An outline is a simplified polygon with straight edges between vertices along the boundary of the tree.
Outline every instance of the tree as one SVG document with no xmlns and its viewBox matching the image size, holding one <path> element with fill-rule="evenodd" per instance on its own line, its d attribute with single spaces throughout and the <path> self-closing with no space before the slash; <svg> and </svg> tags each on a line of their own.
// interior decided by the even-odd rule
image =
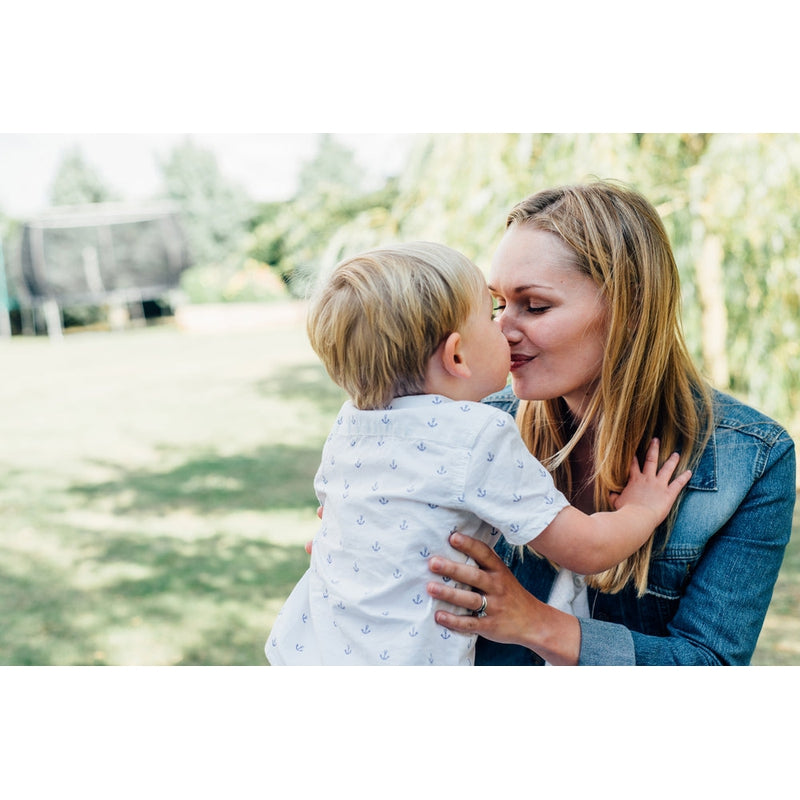
<svg viewBox="0 0 800 800">
<path fill-rule="evenodd" d="M 354 152 L 336 140 L 332 134 L 326 133 L 321 135 L 317 151 L 313 158 L 301 167 L 298 177 L 298 189 L 296 195 L 300 197 L 309 197 L 316 194 L 325 196 L 329 194 L 357 196 L 361 191 L 365 173 L 363 168 L 357 163 Z"/>
<path fill-rule="evenodd" d="M 254 258 L 269 264 L 283 279 L 295 295 L 302 296 L 318 272 L 341 258 L 344 253 L 365 249 L 391 238 L 389 212 L 396 198 L 396 183 L 390 180 L 380 189 L 367 193 L 362 192 L 364 172 L 352 151 L 339 143 L 328 133 L 320 138 L 317 153 L 300 170 L 297 193 L 290 202 L 264 207 L 262 219 L 253 231 L 253 240 L 249 253 Z"/>
<path fill-rule="evenodd" d="M 97 170 L 86 161 L 80 148 L 76 147 L 64 154 L 57 170 L 50 194 L 50 200 L 53 205 L 66 205 L 103 202 L 118 199 L 117 194 L 107 186 Z"/>
<path fill-rule="evenodd" d="M 718 265 L 711 290 L 724 304 L 726 323 L 724 345 L 729 371 L 728 389 L 786 423 L 796 435 L 800 430 L 800 232 L 800 210 L 797 203 L 797 188 L 800 184 L 800 136 L 793 134 L 716 134 L 702 158 L 702 185 L 696 193 L 704 199 L 696 214 L 707 231 L 707 238 L 715 238 L 719 243 L 715 256 Z"/>
<path fill-rule="evenodd" d="M 168 197 L 178 205 L 193 260 L 198 265 L 220 264 L 232 256 L 243 251 L 245 238 L 254 209 L 253 203 L 243 189 L 222 174 L 214 154 L 188 139 L 172 150 L 167 158 L 159 164 Z"/>
<path fill-rule="evenodd" d="M 684 322 L 688 343 L 700 366 L 718 388 L 731 391 L 785 423 L 796 435 L 800 430 L 800 207 L 796 201 L 800 177 L 800 135 L 751 135 L 687 133 L 652 134 L 527 134 L 439 134 L 420 137 L 398 182 L 398 196 L 381 228 L 401 239 L 430 238 L 460 249 L 485 268 L 502 233 L 505 215 L 516 201 L 545 187 L 600 178 L 618 180 L 642 192 L 653 203 L 664 221 L 682 277 Z M 357 239 L 349 225 L 336 233 L 340 239 Z"/>
<path fill-rule="evenodd" d="M 462 251 L 485 270 L 503 232 L 506 213 L 522 198 L 546 187 L 601 178 L 620 181 L 645 194 L 664 221 L 681 275 L 684 327 L 689 348 L 703 371 L 719 389 L 730 391 L 786 424 L 796 437 L 800 432 L 800 205 L 796 202 L 800 176 L 800 134 L 615 133 L 573 134 L 522 133 L 518 134 L 420 134 L 401 174 L 389 183 L 381 197 L 354 197 L 352 179 L 323 180 L 321 176 L 334 174 L 320 154 L 304 177 L 302 194 L 278 210 L 263 241 L 271 243 L 273 262 L 286 276 L 328 268 L 345 254 L 399 240 L 426 239 L 442 242 Z"/>
</svg>

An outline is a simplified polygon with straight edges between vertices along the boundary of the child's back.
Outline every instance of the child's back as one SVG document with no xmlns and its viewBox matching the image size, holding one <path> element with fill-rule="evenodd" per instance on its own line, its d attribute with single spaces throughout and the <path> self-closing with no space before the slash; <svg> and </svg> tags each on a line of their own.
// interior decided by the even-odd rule
<svg viewBox="0 0 800 800">
<path fill-rule="evenodd" d="M 512 417 L 480 403 L 453 401 L 439 396 L 423 395 L 395 399 L 388 410 L 363 411 L 346 402 L 326 443 L 314 486 L 324 510 L 322 526 L 313 543 L 311 566 L 285 605 L 267 642 L 266 653 L 272 664 L 472 664 L 475 639 L 447 631 L 434 622 L 434 611 L 441 607 L 424 589 L 429 580 L 428 559 L 433 554 L 465 559 L 448 545 L 448 537 L 455 529 L 493 545 L 500 529 L 511 542 L 530 542 L 567 503 L 547 474 L 523 446 Z"/>
</svg>

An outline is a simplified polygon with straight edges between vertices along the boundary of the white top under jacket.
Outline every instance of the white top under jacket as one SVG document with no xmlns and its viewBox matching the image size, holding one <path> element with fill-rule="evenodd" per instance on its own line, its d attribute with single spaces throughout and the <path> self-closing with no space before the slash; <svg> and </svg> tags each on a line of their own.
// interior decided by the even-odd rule
<svg viewBox="0 0 800 800">
<path fill-rule="evenodd" d="M 466 563 L 467 557 L 451 548 L 447 538 L 455 530 L 494 545 L 500 531 L 513 545 L 531 542 L 568 503 L 542 465 L 526 450 L 513 417 L 485 404 L 452 400 L 434 394 L 396 398 L 386 410 L 362 411 L 346 401 L 325 444 L 314 487 L 324 511 L 322 524 L 313 542 L 311 564 L 279 613 L 264 649 L 272 665 L 472 665 L 476 637 L 451 632 L 435 623 L 434 611 L 448 606 L 426 594 L 426 583 L 438 579 L 428 569 L 428 559 L 435 554 Z"/>
</svg>

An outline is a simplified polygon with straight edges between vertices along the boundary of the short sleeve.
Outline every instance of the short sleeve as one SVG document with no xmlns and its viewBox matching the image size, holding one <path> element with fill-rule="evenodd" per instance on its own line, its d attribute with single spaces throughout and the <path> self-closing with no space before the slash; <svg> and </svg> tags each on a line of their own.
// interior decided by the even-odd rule
<svg viewBox="0 0 800 800">
<path fill-rule="evenodd" d="M 476 515 L 500 531 L 511 544 L 525 544 L 536 538 L 569 503 L 566 498 L 555 486 L 551 475 L 537 459 L 532 456 L 523 442 L 513 417 L 503 412 L 495 412 L 477 437 L 471 452 L 464 490 L 465 501 Z"/>
</svg>

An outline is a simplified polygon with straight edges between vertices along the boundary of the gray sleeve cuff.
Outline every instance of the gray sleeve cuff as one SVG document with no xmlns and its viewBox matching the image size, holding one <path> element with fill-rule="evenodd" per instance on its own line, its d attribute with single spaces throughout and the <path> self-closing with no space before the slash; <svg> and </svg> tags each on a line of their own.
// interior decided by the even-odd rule
<svg viewBox="0 0 800 800">
<path fill-rule="evenodd" d="M 590 619 L 579 618 L 581 633 L 581 641 L 578 666 L 631 666 L 636 664 L 635 650 L 631 633 L 624 625 Z"/>
</svg>

